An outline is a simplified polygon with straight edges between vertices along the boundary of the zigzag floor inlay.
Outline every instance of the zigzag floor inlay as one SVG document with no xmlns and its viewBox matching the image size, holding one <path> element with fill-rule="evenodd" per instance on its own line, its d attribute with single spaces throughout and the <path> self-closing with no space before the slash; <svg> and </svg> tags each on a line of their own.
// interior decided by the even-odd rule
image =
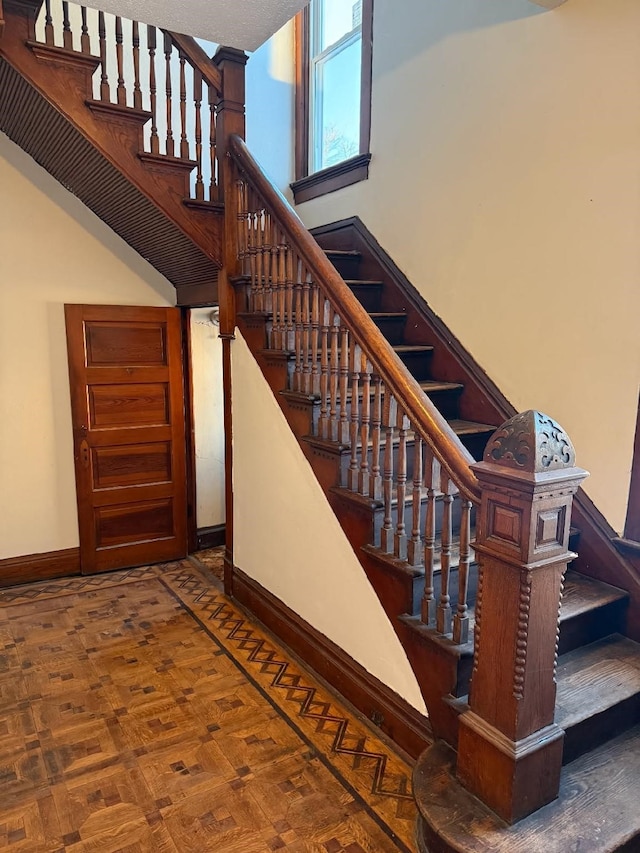
<svg viewBox="0 0 640 853">
<path fill-rule="evenodd" d="M 213 549 L 194 560 L 0 590 L 0 849 L 22 853 L 251 853 L 285 850 L 315 853 L 382 853 L 413 850 L 414 807 L 410 787 L 410 767 L 383 741 L 224 596 L 218 581 L 221 553 Z"/>
</svg>

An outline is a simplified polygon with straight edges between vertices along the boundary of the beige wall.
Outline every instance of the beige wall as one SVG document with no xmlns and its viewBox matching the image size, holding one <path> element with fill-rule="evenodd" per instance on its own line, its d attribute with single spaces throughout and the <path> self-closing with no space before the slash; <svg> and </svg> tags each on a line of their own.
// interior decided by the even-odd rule
<svg viewBox="0 0 640 853">
<path fill-rule="evenodd" d="M 212 308 L 198 308 L 191 311 L 191 334 L 192 370 L 196 455 L 196 493 L 197 497 L 196 518 L 198 528 L 222 524 L 225 520 L 224 491 L 224 447 L 222 350 L 217 320 L 212 320 Z"/>
<path fill-rule="evenodd" d="M 0 133 L 0 490 L 0 558 L 74 547 L 78 542 L 69 394 L 63 303 L 170 305 L 176 300 L 173 287 L 112 231 L 8 139 Z"/>
<path fill-rule="evenodd" d="M 297 211 L 310 226 L 357 214 L 517 409 L 538 408 L 552 415 L 567 429 L 577 447 L 578 462 L 592 473 L 584 488 L 618 532 L 624 526 L 640 372 L 640 8 L 638 0 L 572 0 L 550 12 L 522 0 L 375 0 L 371 167 L 370 180 L 300 206 Z M 285 146 L 289 133 L 272 127 Z"/>
<path fill-rule="evenodd" d="M 270 390 L 240 334 L 232 345 L 234 491 L 234 560 L 237 565 L 419 710 L 425 711 L 423 700 L 405 655 L 359 563 Z"/>
</svg>

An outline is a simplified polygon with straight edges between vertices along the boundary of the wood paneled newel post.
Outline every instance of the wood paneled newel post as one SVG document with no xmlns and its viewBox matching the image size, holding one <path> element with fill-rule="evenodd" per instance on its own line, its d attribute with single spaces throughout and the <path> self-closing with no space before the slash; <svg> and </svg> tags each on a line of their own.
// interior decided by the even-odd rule
<svg viewBox="0 0 640 853">
<path fill-rule="evenodd" d="M 457 772 L 459 780 L 502 818 L 511 824 L 558 797 L 564 733 L 554 722 L 558 629 L 563 576 L 568 561 L 575 556 L 568 549 L 571 508 L 574 493 L 588 473 L 576 467 L 573 445 L 561 427 L 545 414 L 530 410 L 514 417 L 494 433 L 486 448 L 483 461 L 472 466 L 482 489 L 475 548 L 479 564 L 479 585 L 476 609 L 475 652 L 468 710 L 460 718 Z"/>
</svg>

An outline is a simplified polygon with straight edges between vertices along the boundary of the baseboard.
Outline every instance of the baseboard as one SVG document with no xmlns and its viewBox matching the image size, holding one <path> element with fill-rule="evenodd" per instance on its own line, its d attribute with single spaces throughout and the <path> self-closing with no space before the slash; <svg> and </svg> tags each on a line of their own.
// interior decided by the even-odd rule
<svg viewBox="0 0 640 853">
<path fill-rule="evenodd" d="M 80 574 L 80 554 L 78 547 L 44 553 L 27 555 L 0 560 L 0 587 L 6 587 L 26 583 Z"/>
<path fill-rule="evenodd" d="M 203 550 L 224 545 L 225 541 L 226 527 L 224 523 L 222 524 L 197 529 L 197 550 Z"/>
<path fill-rule="evenodd" d="M 393 691 L 372 675 L 329 639 L 314 628 L 275 596 L 235 566 L 233 572 L 233 597 L 285 644 L 308 666 L 412 757 L 416 758 L 433 742 L 429 720 Z"/>
</svg>

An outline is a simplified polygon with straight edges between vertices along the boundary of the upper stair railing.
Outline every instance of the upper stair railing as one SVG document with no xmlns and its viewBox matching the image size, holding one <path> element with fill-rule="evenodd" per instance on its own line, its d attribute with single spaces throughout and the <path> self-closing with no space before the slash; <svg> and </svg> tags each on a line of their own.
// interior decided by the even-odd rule
<svg viewBox="0 0 640 853">
<path fill-rule="evenodd" d="M 216 110 L 222 96 L 222 78 L 219 70 L 199 44 L 193 38 L 61 0 L 45 0 L 35 23 L 35 40 L 45 45 L 96 57 L 97 67 L 93 80 L 95 102 L 111 104 L 137 111 L 139 120 L 145 124 L 143 131 L 144 149 L 151 163 L 155 157 L 186 161 L 184 167 L 192 172 L 190 194 L 195 202 L 216 202 L 220 200 L 217 157 L 217 131 Z"/>
<path fill-rule="evenodd" d="M 232 203 L 237 216 L 238 255 L 246 283 L 243 310 L 269 314 L 269 348 L 286 354 L 291 361 L 290 391 L 319 398 L 318 438 L 350 446 L 350 462 L 344 485 L 362 497 L 381 502 L 385 514 L 376 544 L 385 552 L 413 566 L 425 566 L 425 585 L 420 612 L 424 623 L 460 644 L 469 641 L 468 596 L 472 508 L 479 503 L 479 485 L 470 465 L 474 459 L 411 374 L 285 200 L 264 175 L 241 138 L 232 135 L 229 147 L 232 169 L 228 185 L 236 196 Z M 454 550 L 457 555 L 457 589 L 452 593 Z M 439 592 L 434 587 L 437 566 L 440 570 Z M 454 528 L 460 531 L 454 542 Z"/>
</svg>

